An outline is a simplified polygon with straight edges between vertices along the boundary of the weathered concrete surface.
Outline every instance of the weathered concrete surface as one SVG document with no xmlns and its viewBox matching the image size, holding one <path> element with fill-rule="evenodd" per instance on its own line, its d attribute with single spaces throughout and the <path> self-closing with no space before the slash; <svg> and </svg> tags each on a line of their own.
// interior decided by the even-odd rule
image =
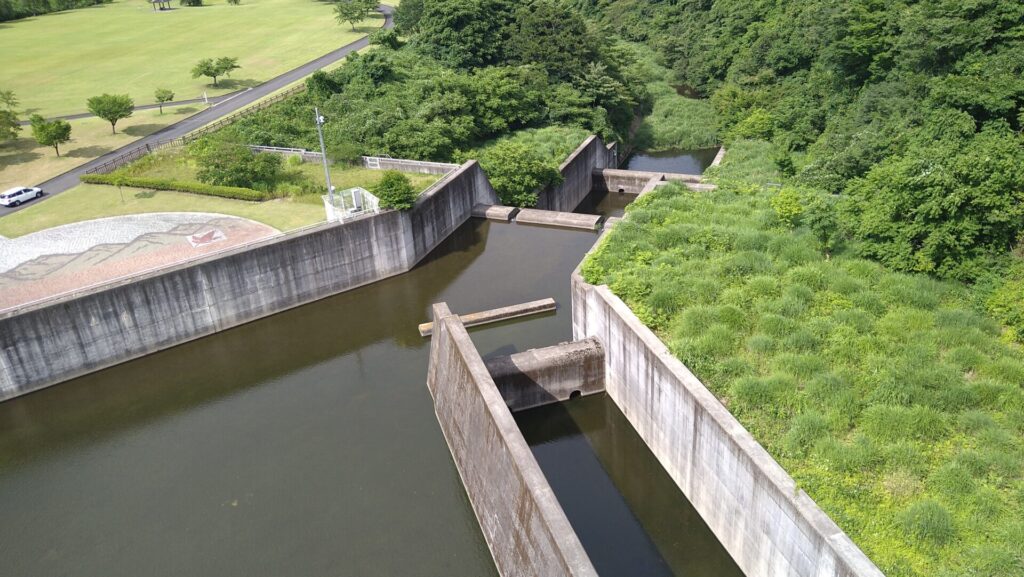
<svg viewBox="0 0 1024 577">
<path fill-rule="evenodd" d="M 604 345 L 607 392 L 746 575 L 764 577 L 884 577 L 874 565 L 753 438 L 716 398 L 606 286 L 591 286 L 584 281 L 577 270 L 572 276 L 574 338 L 596 338 Z"/>
<path fill-rule="evenodd" d="M 615 225 L 623 220 L 623 217 L 609 217 L 603 222 L 603 227 L 606 231 L 611 228 Z"/>
<path fill-rule="evenodd" d="M 605 389 L 604 351 L 597 339 L 585 339 L 568 343 L 488 359 L 485 363 L 509 409 L 514 412 L 601 392 Z"/>
<path fill-rule="evenodd" d="M 695 175 L 627 170 L 611 169 L 599 169 L 592 172 L 592 185 L 595 190 L 601 190 L 634 194 L 640 194 L 653 181 L 660 181 L 681 182 L 688 186 L 701 184 L 702 175 Z M 702 187 L 714 186 L 706 184 Z"/>
<path fill-rule="evenodd" d="M 459 168 L 459 164 L 442 163 L 380 157 L 372 157 L 362 156 L 363 167 L 375 170 L 396 170 L 404 172 L 414 172 L 426 174 L 444 175 Z"/>
<path fill-rule="evenodd" d="M 557 186 L 539 192 L 537 208 L 543 210 L 572 212 L 590 192 L 592 188 L 594 170 L 609 167 L 615 167 L 617 162 L 615 145 L 606 146 L 597 135 L 590 135 L 560 166 L 560 172 L 563 177 L 563 182 Z"/>
<path fill-rule="evenodd" d="M 725 146 L 720 147 L 717 153 L 710 166 L 716 166 L 720 165 L 723 160 L 726 153 Z"/>
<path fill-rule="evenodd" d="M 472 216 L 475 217 L 504 222 L 509 222 L 519 210 L 520 208 L 497 205 L 489 205 L 479 204 L 473 207 Z"/>
<path fill-rule="evenodd" d="M 596 572 L 503 400 L 463 325 L 444 303 L 433 306 L 433 316 L 437 329 L 432 338 L 427 384 L 434 401 L 436 415 L 499 573 L 506 577 L 531 576 L 579 576 L 596 577 Z"/>
<path fill-rule="evenodd" d="M 498 200 L 479 165 L 471 160 L 424 192 L 410 211 L 389 211 L 336 224 L 327 224 L 157 271 L 129 277 L 92 289 L 0 313 L 0 401 L 213 333 L 409 270 L 470 216 L 474 204 L 494 204 Z"/>
<path fill-rule="evenodd" d="M 591 230 L 595 230 L 602 217 L 598 215 L 581 214 L 569 212 L 561 212 L 533 209 L 521 209 L 515 217 L 515 222 L 523 224 L 535 224 L 549 226 Z"/>
<path fill-rule="evenodd" d="M 557 308 L 557 303 L 552 297 L 480 312 L 463 315 L 459 317 L 464 326 L 468 327 L 497 322 L 552 311 Z M 429 336 L 433 330 L 433 321 L 417 325 L 421 336 Z"/>
</svg>

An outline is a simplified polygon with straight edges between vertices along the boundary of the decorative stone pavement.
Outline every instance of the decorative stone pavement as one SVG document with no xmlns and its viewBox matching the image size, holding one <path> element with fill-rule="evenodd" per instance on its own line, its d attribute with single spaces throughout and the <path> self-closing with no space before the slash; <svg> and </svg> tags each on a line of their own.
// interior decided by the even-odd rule
<svg viewBox="0 0 1024 577">
<path fill-rule="evenodd" d="M 251 220 L 214 213 L 154 213 L 100 219 L 56 227 L 13 239 L 0 238 L 0 311 L 126 276 L 183 262 L 194 258 L 279 234 L 274 228 Z"/>
</svg>

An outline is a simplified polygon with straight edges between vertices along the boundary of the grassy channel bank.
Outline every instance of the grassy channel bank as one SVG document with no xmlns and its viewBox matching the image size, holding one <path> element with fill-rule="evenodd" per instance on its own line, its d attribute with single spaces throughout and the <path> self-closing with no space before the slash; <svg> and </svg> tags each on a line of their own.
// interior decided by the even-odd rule
<svg viewBox="0 0 1024 577">
<path fill-rule="evenodd" d="M 1024 540 L 1024 352 L 1004 340 L 1001 326 L 979 310 L 971 286 L 890 271 L 841 247 L 826 258 L 810 230 L 785 228 L 769 203 L 775 189 L 758 183 L 778 182 L 768 143 L 735 142 L 716 176 L 720 189 L 710 194 L 691 193 L 680 187 L 667 187 L 638 201 L 585 265 L 587 282 L 608 285 L 687 364 L 815 500 L 889 576 L 1020 575 L 1024 568 L 1020 545 Z"/>
</svg>

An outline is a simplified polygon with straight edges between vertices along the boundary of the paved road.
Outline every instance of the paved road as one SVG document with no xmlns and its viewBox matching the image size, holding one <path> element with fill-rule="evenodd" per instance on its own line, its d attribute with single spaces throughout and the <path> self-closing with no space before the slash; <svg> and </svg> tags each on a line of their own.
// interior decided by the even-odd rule
<svg viewBox="0 0 1024 577">
<path fill-rule="evenodd" d="M 206 99 L 198 98 L 168 102 L 164 102 L 163 106 L 170 107 L 191 104 L 208 103 L 215 104 L 233 97 L 243 92 L 248 89 L 243 89 L 229 93 Z M 73 120 L 94 117 L 95 115 L 89 112 L 66 115 L 45 118 L 51 121 L 56 119 Z M 146 104 L 133 107 L 134 111 L 153 109 L 159 108 L 160 104 Z M 31 120 L 21 120 L 18 125 L 27 126 L 31 125 Z"/>
<path fill-rule="evenodd" d="M 364 37 L 237 95 L 214 106 L 93 160 L 38 185 L 46 194 L 42 199 L 35 200 L 14 208 L 0 208 L 5 216 L 47 200 L 79 184 L 79 178 L 90 168 L 108 161 L 125 152 L 157 141 L 180 137 L 219 119 L 246 106 L 343 58 L 352 52 L 362 49 L 369 44 L 368 37 Z M 393 7 L 382 5 L 377 9 L 385 15 L 384 29 L 393 26 Z"/>
</svg>

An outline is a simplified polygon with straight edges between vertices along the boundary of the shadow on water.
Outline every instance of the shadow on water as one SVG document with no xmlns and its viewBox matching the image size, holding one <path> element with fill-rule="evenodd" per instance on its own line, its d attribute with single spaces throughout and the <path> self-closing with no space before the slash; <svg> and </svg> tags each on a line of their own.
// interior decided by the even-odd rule
<svg viewBox="0 0 1024 577">
<path fill-rule="evenodd" d="M 522 432 L 601 576 L 643 576 L 682 575 L 690 577 L 742 577 L 742 573 L 609 397 L 602 394 L 521 412 L 515 415 Z"/>
</svg>

